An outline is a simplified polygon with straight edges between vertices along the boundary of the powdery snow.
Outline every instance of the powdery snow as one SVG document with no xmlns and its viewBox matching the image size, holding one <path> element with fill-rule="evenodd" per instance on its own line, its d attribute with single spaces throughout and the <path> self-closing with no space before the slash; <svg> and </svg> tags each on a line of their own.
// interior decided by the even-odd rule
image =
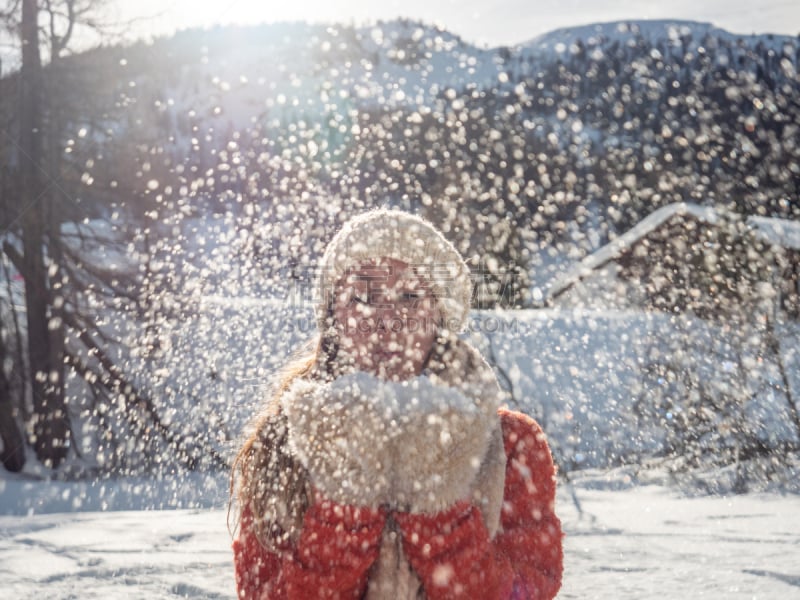
<svg viewBox="0 0 800 600">
<path fill-rule="evenodd" d="M 639 600 L 650 598 L 780 599 L 800 597 L 800 569 L 796 560 L 800 539 L 800 497 L 775 494 L 688 497 L 661 486 L 630 487 L 621 476 L 599 473 L 584 476 L 575 489 L 583 510 L 580 515 L 564 484 L 560 490 L 558 511 L 566 528 L 564 585 L 559 598 L 609 598 Z M 218 498 L 210 509 L 60 513 L 0 517 L 0 580 L 5 598 L 91 599 L 96 598 L 235 598 L 232 558 L 225 510 Z M 7 482 L 6 498 L 23 489 L 18 482 Z M 42 493 L 51 483 L 37 483 L 40 489 L 25 488 L 28 493 Z"/>
<path fill-rule="evenodd" d="M 666 488 L 649 486 L 619 491 L 581 489 L 578 494 L 586 514 L 579 520 L 573 506 L 561 503 L 566 528 L 564 585 L 559 598 L 594 598 L 643 599 L 649 598 L 778 599 L 800 598 L 800 571 L 797 560 L 797 549 L 800 542 L 800 501 L 797 497 L 763 494 L 725 497 L 681 497 Z"/>
<path fill-rule="evenodd" d="M 176 510 L 172 511 L 145 511 L 62 513 L 25 517 L 0 517 L 0 578 L 5 598 L 95 599 L 118 598 L 234 598 L 231 556 L 225 522 L 225 511 Z"/>
</svg>

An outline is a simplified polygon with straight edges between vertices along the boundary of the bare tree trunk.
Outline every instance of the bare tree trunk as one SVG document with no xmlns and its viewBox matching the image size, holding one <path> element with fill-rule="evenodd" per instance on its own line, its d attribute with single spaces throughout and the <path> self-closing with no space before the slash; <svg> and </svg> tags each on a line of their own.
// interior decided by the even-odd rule
<svg viewBox="0 0 800 600">
<path fill-rule="evenodd" d="M 0 453 L 0 461 L 9 472 L 18 472 L 22 470 L 25 464 L 25 448 L 24 439 L 15 418 L 10 396 L 8 392 L 10 391 L 4 376 L 0 375 L 0 438 L 2 438 L 3 447 Z"/>
<path fill-rule="evenodd" d="M 9 359 L 12 365 L 17 364 L 12 370 L 16 376 L 18 388 L 18 400 L 16 407 L 20 414 L 23 423 L 28 422 L 30 416 L 25 403 L 27 396 L 27 379 L 24 354 L 25 350 L 22 330 L 16 304 L 14 300 L 15 296 L 11 279 L 12 275 L 6 261 L 2 259 L 3 275 L 6 280 L 6 289 L 9 300 L 9 310 L 14 328 L 14 336 L 15 356 Z M 13 258 L 8 253 L 9 245 L 4 244 L 3 249 L 6 253 L 8 260 L 13 262 Z"/>
<path fill-rule="evenodd" d="M 49 297 L 44 259 L 45 191 L 42 182 L 42 71 L 39 48 L 38 0 L 23 0 L 21 30 L 22 47 L 20 125 L 20 169 L 23 197 L 23 275 L 25 279 L 29 365 L 33 404 L 33 446 L 39 460 L 47 466 L 57 467 L 66 456 L 69 442 L 69 428 L 62 388 L 63 382 L 59 380 L 60 369 L 54 369 L 54 357 L 51 350 L 48 311 Z"/>
<path fill-rule="evenodd" d="M 60 180 L 62 171 L 61 156 L 59 150 L 62 128 L 61 110 L 58 101 L 45 101 L 45 111 L 48 116 L 46 131 L 46 162 L 48 175 L 56 184 L 48 186 L 47 200 L 43 197 L 47 210 L 43 211 L 42 218 L 46 228 L 45 233 L 48 255 L 51 262 L 48 272 L 48 294 L 47 298 L 49 313 L 48 328 L 50 363 L 50 394 L 56 404 L 64 408 L 64 423 L 69 435 L 71 423 L 65 399 L 65 380 L 66 376 L 65 355 L 65 329 L 63 321 L 64 287 L 66 282 L 64 276 L 61 231 L 61 222 L 63 215 Z M 60 59 L 54 31 L 51 35 L 50 79 L 57 86 L 60 79 L 56 71 Z M 58 92 L 51 82 L 45 98 L 59 98 Z M 72 6 L 71 0 L 67 5 Z"/>
<path fill-rule="evenodd" d="M 25 453 L 24 440 L 15 417 L 11 392 L 11 386 L 5 372 L 4 365 L 7 359 L 7 348 L 0 330 L 0 437 L 3 445 L 0 460 L 6 469 L 13 472 L 19 472 L 25 465 Z"/>
</svg>

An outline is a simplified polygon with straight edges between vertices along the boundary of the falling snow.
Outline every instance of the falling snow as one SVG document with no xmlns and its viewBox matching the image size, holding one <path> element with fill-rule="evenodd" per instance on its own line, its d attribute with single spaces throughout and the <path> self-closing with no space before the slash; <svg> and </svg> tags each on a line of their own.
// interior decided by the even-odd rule
<svg viewBox="0 0 800 600">
<path fill-rule="evenodd" d="M 167 39 L 108 47 L 47 61 L 43 183 L 33 202 L 22 201 L 18 72 L 1 79 L 0 110 L 10 133 L 0 147 L 0 385 L 3 463 L 0 479 L 0 578 L 12 597 L 234 597 L 227 513 L 227 470 L 249 421 L 274 390 L 275 374 L 293 352 L 316 334 L 314 271 L 327 242 L 347 218 L 373 206 L 396 207 L 431 219 L 471 266 L 473 309 L 464 334 L 492 364 L 508 405 L 534 416 L 544 429 L 561 475 L 557 510 L 567 530 L 563 598 L 790 597 L 800 585 L 796 564 L 800 431 L 800 286 L 800 143 L 800 39 L 781 35 L 742 36 L 697 23 L 659 21 L 595 25 L 552 32 L 519 47 L 476 48 L 442 27 L 402 19 L 368 26 L 290 24 L 183 31 Z M 385 429 L 417 417 L 440 427 L 430 446 L 442 452 L 470 434 L 471 421 L 405 414 L 395 405 Z M 30 373 L 28 350 L 38 335 L 50 340 L 48 368 Z M 48 300 L 40 322 L 28 320 L 34 277 Z M 454 572 L 447 564 L 433 574 L 436 585 L 448 587 Z M 350 431 L 337 431 L 342 447 L 355 443 Z M 36 403 L 38 389 L 59 404 Z M 34 268 L 22 257 L 44 251 Z"/>
</svg>

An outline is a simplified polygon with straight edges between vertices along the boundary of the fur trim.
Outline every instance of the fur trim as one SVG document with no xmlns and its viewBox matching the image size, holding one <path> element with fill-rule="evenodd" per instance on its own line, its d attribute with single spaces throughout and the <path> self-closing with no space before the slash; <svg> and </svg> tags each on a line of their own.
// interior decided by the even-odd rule
<svg viewBox="0 0 800 600">
<path fill-rule="evenodd" d="M 312 483 L 334 501 L 371 506 L 385 504 L 417 512 L 437 512 L 459 500 L 470 496 L 480 508 L 491 535 L 498 529 L 505 470 L 505 456 L 497 411 L 501 400 L 501 391 L 493 371 L 477 350 L 464 341 L 454 338 L 443 365 L 408 381 L 385 381 L 361 371 L 346 374 L 327 384 L 303 379 L 295 380 L 281 397 L 281 409 L 287 420 L 289 450 L 309 472 Z"/>
<path fill-rule="evenodd" d="M 492 368 L 479 351 L 466 341 L 451 335 L 450 347 L 438 365 L 434 365 L 430 374 L 431 380 L 439 385 L 453 387 L 460 390 L 470 398 L 486 420 L 486 425 L 489 437 L 488 446 L 481 463 L 479 471 L 471 487 L 473 502 L 480 508 L 490 536 L 494 536 L 499 529 L 505 482 L 506 457 L 500 420 L 497 414 L 502 398 L 502 391 Z"/>
<path fill-rule="evenodd" d="M 309 472 L 312 483 L 335 502 L 375 507 L 390 501 L 391 448 L 389 444 L 390 431 L 388 426 L 390 414 L 387 410 L 387 399 L 378 379 L 360 371 L 340 377 L 327 385 L 298 378 L 281 397 L 281 406 L 288 423 L 288 444 L 292 453 L 300 460 Z"/>
<path fill-rule="evenodd" d="M 496 415 L 498 397 L 481 397 L 479 402 L 455 388 L 436 384 L 426 375 L 402 382 L 383 381 L 363 371 L 341 376 L 328 385 L 301 379 L 293 383 L 281 399 L 281 405 L 288 421 L 288 441 L 292 452 L 308 469 L 313 483 L 334 501 L 374 506 L 387 503 L 416 512 L 437 512 L 470 495 L 476 477 L 486 461 L 487 450 L 498 422 Z"/>
<path fill-rule="evenodd" d="M 474 504 L 479 507 L 491 539 L 499 531 L 501 512 L 503 502 L 505 481 L 506 459 L 502 429 L 499 422 L 493 427 L 487 451 L 472 487 L 472 499 Z"/>
<path fill-rule="evenodd" d="M 445 509 L 461 499 L 468 497 L 487 450 L 492 426 L 491 414 L 484 414 L 473 400 L 457 389 L 435 385 L 428 376 L 421 375 L 406 386 L 398 388 L 398 401 L 402 407 L 397 415 L 397 434 L 392 439 L 394 462 L 392 476 L 393 494 L 401 510 L 415 512 L 435 512 Z"/>
<path fill-rule="evenodd" d="M 397 507 L 398 496 L 405 497 L 411 510 L 431 512 L 445 507 L 469 495 L 479 508 L 491 538 L 498 533 L 505 486 L 506 457 L 500 420 L 497 414 L 502 394 L 493 370 L 474 347 L 455 337 L 442 363 L 409 382 L 386 382 L 364 372 L 348 373 L 327 384 L 296 379 L 281 397 L 282 421 L 287 429 L 287 451 L 307 468 L 311 481 L 336 502 L 372 505 L 386 503 Z M 390 517 L 382 536 L 379 558 L 371 570 L 366 599 L 398 598 L 411 600 L 425 597 L 420 581 L 405 557 L 400 536 Z"/>
</svg>

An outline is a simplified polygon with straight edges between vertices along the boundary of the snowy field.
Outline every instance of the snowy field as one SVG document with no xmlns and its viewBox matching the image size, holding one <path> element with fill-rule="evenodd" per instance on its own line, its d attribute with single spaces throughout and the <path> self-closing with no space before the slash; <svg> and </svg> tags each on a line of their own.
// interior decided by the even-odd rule
<svg viewBox="0 0 800 600">
<path fill-rule="evenodd" d="M 623 478 L 596 474 L 578 480 L 575 491 L 581 505 L 580 513 L 566 486 L 561 487 L 558 510 L 567 532 L 564 586 L 559 598 L 592 599 L 700 598 L 719 599 L 800 599 L 800 497 L 794 495 L 764 494 L 689 497 L 659 485 L 628 487 Z M 2 513 L 11 507 L 4 504 L 21 494 L 46 498 L 39 506 L 42 514 L 0 516 L 0 586 L 3 598 L 15 599 L 176 598 L 235 598 L 233 572 L 221 478 L 212 492 L 214 506 L 193 509 L 45 512 L 64 507 L 57 500 L 85 490 L 69 489 L 77 484 L 50 484 L 5 480 L 0 498 Z M 115 496 L 118 505 L 135 501 L 135 485 Z"/>
</svg>

